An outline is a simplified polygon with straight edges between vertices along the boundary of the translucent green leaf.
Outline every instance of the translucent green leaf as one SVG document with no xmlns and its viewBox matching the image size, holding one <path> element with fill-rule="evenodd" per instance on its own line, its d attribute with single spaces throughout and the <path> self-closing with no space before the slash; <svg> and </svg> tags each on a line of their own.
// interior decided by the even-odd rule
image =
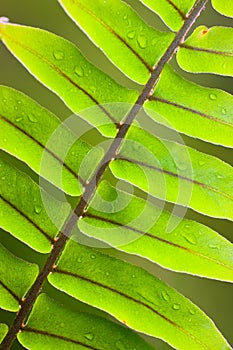
<svg viewBox="0 0 233 350">
<path fill-rule="evenodd" d="M 233 17 L 233 5 L 232 1 L 226 0 L 212 0 L 212 4 L 215 10 L 229 17 Z"/>
<path fill-rule="evenodd" d="M 233 198 L 232 194 L 233 182 L 233 170 L 231 166 L 217 158 L 200 152 L 193 149 L 177 143 L 158 139 L 142 129 L 132 127 L 117 159 L 110 164 L 111 170 L 116 177 L 123 179 L 156 197 L 163 199 L 167 201 L 190 207 L 197 211 L 210 216 L 230 219 L 233 220 Z"/>
<path fill-rule="evenodd" d="M 105 182 L 101 183 L 97 194 L 93 200 L 90 207 L 84 217 L 78 224 L 81 231 L 89 236 L 102 240 L 122 251 L 144 257 L 165 267 L 174 270 L 217 279 L 225 280 L 233 282 L 233 245 L 217 233 L 206 226 L 190 220 L 184 219 L 176 225 L 172 232 L 168 233 L 169 223 L 172 218 L 176 221 L 176 217 L 171 217 L 171 214 L 162 210 L 149 202 L 121 191 L 117 191 Z M 114 198 L 116 198 L 122 209 L 117 208 Z"/>
<path fill-rule="evenodd" d="M 0 194 L 0 214 L 1 228 L 11 233 L 20 240 L 24 242 L 34 249 L 41 252 L 46 253 L 50 251 L 53 239 L 57 234 L 65 219 L 69 212 L 69 205 L 56 200 L 50 195 L 43 190 L 35 183 L 26 174 L 21 172 L 2 159 L 0 161 L 0 177 L 1 181 Z M 44 206 L 45 201 L 48 208 L 49 206 L 49 213 L 56 224 L 52 222 Z"/>
<path fill-rule="evenodd" d="M 162 19 L 172 30 L 177 31 L 180 29 L 185 19 L 187 14 L 194 4 L 196 0 L 188 0 L 184 1 L 180 0 L 139 0 L 146 5 L 161 17 Z"/>
<path fill-rule="evenodd" d="M 190 136 L 226 146 L 233 147 L 233 96 L 223 91 L 216 89 L 206 88 L 188 81 L 184 79 L 176 73 L 167 65 L 164 70 L 156 87 L 154 94 L 150 97 L 150 101 L 145 103 L 146 112 L 154 119 L 158 122 Z"/>
<path fill-rule="evenodd" d="M 111 314 L 119 320 L 135 330 L 163 339 L 174 347 L 184 350 L 210 349 L 215 350 L 225 350 L 230 348 L 222 336 L 217 330 L 214 325 L 203 312 L 187 299 L 158 279 L 142 269 L 84 246 L 79 245 L 71 240 L 67 246 L 61 257 L 55 272 L 49 276 L 49 280 L 54 286 L 80 300 L 103 310 Z"/>
<path fill-rule="evenodd" d="M 1 131 L 3 136 L 0 140 L 0 147 L 4 150 L 25 162 L 36 172 L 66 192 L 72 195 L 80 195 L 82 191 L 82 186 L 95 168 L 102 156 L 101 150 L 95 149 L 92 156 L 88 156 L 89 167 L 84 174 L 84 167 L 82 167 L 82 176 L 78 176 L 80 166 L 92 147 L 86 143 L 80 140 L 76 140 L 76 136 L 66 126 L 61 123 L 57 117 L 25 95 L 13 89 L 4 86 L 0 86 L 0 116 L 0 123 Z M 64 150 L 68 149 L 68 155 Z"/>
<path fill-rule="evenodd" d="M 12 311 L 18 311 L 19 307 L 19 304 L 26 293 L 34 282 L 37 276 L 39 270 L 37 265 L 29 263 L 25 261 L 20 259 L 12 254 L 0 244 L 0 307 L 7 310 Z"/>
<path fill-rule="evenodd" d="M 170 33 L 161 32 L 149 26 L 126 4 L 122 1 L 116 0 L 110 0 L 106 1 L 98 0 L 93 1 L 85 0 L 59 0 L 59 2 L 78 25 L 109 58 L 123 72 L 132 79 L 142 84 L 146 83 L 148 79 L 153 67 L 161 57 L 174 37 L 174 34 Z"/>
<path fill-rule="evenodd" d="M 209 29 L 205 26 L 199 26 L 178 50 L 177 57 L 177 61 L 181 68 L 189 72 L 195 72 L 212 73 L 229 76 L 233 76 L 233 28 L 227 27 L 213 27 Z"/>
<path fill-rule="evenodd" d="M 138 93 L 127 89 L 119 85 L 112 79 L 87 61 L 85 57 L 80 52 L 72 43 L 58 36 L 40 29 L 29 27 L 5 23 L 0 23 L 0 35 L 3 42 L 7 47 L 36 78 L 53 91 L 62 99 L 73 112 L 78 114 L 94 126 L 102 125 L 101 130 L 106 136 L 115 136 L 117 128 L 116 124 L 120 122 L 123 117 L 119 112 L 112 115 L 112 109 L 108 110 L 108 106 L 105 107 L 101 104 L 115 102 L 133 102 L 137 99 Z M 94 112 L 90 111 L 80 112 L 91 106 L 96 106 Z"/>
<path fill-rule="evenodd" d="M 0 323 L 0 343 L 5 336 L 8 330 L 8 326 L 4 324 Z"/>
<path fill-rule="evenodd" d="M 50 350 L 57 349 L 74 350 L 78 349 L 113 350 L 125 349 L 152 350 L 151 346 L 130 330 L 114 323 L 93 315 L 79 312 L 75 312 L 59 304 L 44 294 L 38 297 L 26 326 L 22 332 L 17 336 L 22 345 L 32 350 Z"/>
</svg>

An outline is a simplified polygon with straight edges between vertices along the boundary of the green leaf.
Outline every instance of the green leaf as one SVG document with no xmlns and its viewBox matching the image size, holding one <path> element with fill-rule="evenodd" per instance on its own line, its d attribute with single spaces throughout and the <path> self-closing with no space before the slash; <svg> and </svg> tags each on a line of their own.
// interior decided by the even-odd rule
<svg viewBox="0 0 233 350">
<path fill-rule="evenodd" d="M 0 23 L 0 35 L 3 42 L 7 47 L 35 77 L 60 97 L 73 112 L 78 114 L 83 118 L 93 125 L 100 128 L 103 134 L 107 136 L 115 136 L 117 128 L 116 124 L 120 122 L 124 116 L 119 112 L 112 115 L 111 107 L 101 105 L 113 102 L 133 102 L 137 99 L 138 93 L 127 89 L 119 85 L 112 79 L 87 61 L 86 59 L 72 43 L 58 36 L 40 29 L 12 24 Z M 94 109 L 84 110 L 92 106 L 97 106 Z"/>
<path fill-rule="evenodd" d="M 0 161 L 0 176 L 1 180 L 0 195 L 0 208 L 1 228 L 11 233 L 17 238 L 39 252 L 46 253 L 50 252 L 53 241 L 69 212 L 69 205 L 56 200 L 50 195 L 43 190 L 35 183 L 26 174 L 21 172 L 2 159 Z M 44 204 L 49 208 L 49 214 L 46 211 Z M 47 215 L 51 215 L 55 223 L 51 221 L 50 217 Z"/>
<path fill-rule="evenodd" d="M 149 101 L 145 103 L 144 108 L 149 115 L 158 122 L 185 134 L 217 144 L 233 147 L 233 96 L 221 90 L 203 87 L 188 81 L 179 76 L 168 64 L 164 69 L 154 92 Z"/>
<path fill-rule="evenodd" d="M 55 272 L 49 276 L 50 283 L 59 289 L 86 303 L 90 304 L 109 313 L 119 320 L 135 330 L 160 338 L 164 340 L 174 347 L 183 350 L 195 350 L 200 349 L 225 350 L 230 348 L 222 336 L 205 314 L 187 299 L 158 279 L 142 269 L 84 246 L 79 245 L 70 240 L 61 257 Z"/>
<path fill-rule="evenodd" d="M 98 239 L 104 241 L 122 251 L 141 256 L 172 270 L 189 273 L 206 277 L 229 281 L 233 281 L 233 245 L 219 234 L 207 227 L 194 221 L 184 219 L 177 223 L 172 231 L 168 234 L 169 224 L 173 218 L 175 224 L 178 218 L 157 207 L 149 202 L 131 195 L 122 191 L 117 191 L 107 183 L 104 182 L 100 184 L 97 194 L 92 201 L 84 218 L 79 221 L 78 225 L 80 230 L 87 235 Z M 121 203 L 121 208 L 117 208 L 117 204 Z"/>
<path fill-rule="evenodd" d="M 133 80 L 142 84 L 146 83 L 152 70 L 154 65 L 159 61 L 174 37 L 174 34 L 170 33 L 161 32 L 149 26 L 126 4 L 122 1 L 116 0 L 110 0 L 106 1 L 98 0 L 93 1 L 85 0 L 58 0 L 67 12 L 74 20 L 75 22 L 107 56 L 120 70 Z"/>
<path fill-rule="evenodd" d="M 20 259 L 12 254 L 0 244 L 0 307 L 7 310 L 15 312 L 19 310 L 19 304 L 36 279 L 39 269 L 37 265 L 29 263 L 25 261 Z"/>
<path fill-rule="evenodd" d="M 191 9 L 195 2 L 195 0 L 188 0 L 184 1 L 180 0 L 139 0 L 146 5 L 161 17 L 162 19 L 172 30 L 177 31 L 180 29 L 190 9 Z"/>
<path fill-rule="evenodd" d="M 0 343 L 5 336 L 8 330 L 8 326 L 4 324 L 0 323 Z"/>
<path fill-rule="evenodd" d="M 139 128 L 132 128 L 127 137 L 117 159 L 113 161 L 110 165 L 111 170 L 116 177 L 124 180 L 138 187 L 154 196 L 170 202 L 175 203 L 192 208 L 197 211 L 210 216 L 224 218 L 233 220 L 233 198 L 232 194 L 233 182 L 233 170 L 231 166 L 217 158 L 200 152 L 180 144 L 173 142 L 159 139 Z"/>
<path fill-rule="evenodd" d="M 215 10 L 226 16 L 231 17 L 233 17 L 233 5 L 232 1 L 226 0 L 212 0 L 212 4 Z"/>
<path fill-rule="evenodd" d="M 44 294 L 38 297 L 26 326 L 18 336 L 20 343 L 27 348 L 34 350 L 48 350 L 59 349 L 74 350 L 78 349 L 113 350 L 125 349 L 152 350 L 151 346 L 130 330 L 100 317 L 85 313 L 75 312 L 59 304 Z M 44 311 L 46 309 L 46 318 Z"/>
<path fill-rule="evenodd" d="M 177 57 L 177 61 L 181 68 L 189 72 L 194 72 L 213 73 L 228 76 L 233 76 L 233 28 L 227 27 L 213 27 L 209 29 L 205 26 L 199 26 L 178 50 Z"/>
<path fill-rule="evenodd" d="M 0 148 L 27 163 L 32 169 L 55 185 L 71 195 L 80 195 L 82 192 L 82 186 L 89 177 L 102 157 L 102 153 L 98 148 L 88 156 L 89 168 L 84 172 L 84 168 L 82 165 L 82 178 L 80 175 L 80 166 L 87 155 L 91 151 L 92 147 L 75 136 L 66 126 L 61 123 L 57 117 L 50 112 L 22 93 L 10 88 L 4 86 L 0 86 L 0 100 L 4 102 L 0 104 L 0 126 L 4 136 L 0 140 Z M 64 151 L 68 149 L 68 154 Z"/>
</svg>

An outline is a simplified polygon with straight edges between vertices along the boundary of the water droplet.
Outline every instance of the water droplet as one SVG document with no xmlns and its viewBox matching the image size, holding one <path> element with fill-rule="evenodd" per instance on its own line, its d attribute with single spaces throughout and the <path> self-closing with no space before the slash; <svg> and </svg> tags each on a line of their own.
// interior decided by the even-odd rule
<svg viewBox="0 0 233 350">
<path fill-rule="evenodd" d="M 195 237 L 184 235 L 183 236 L 187 242 L 191 244 L 196 245 L 196 241 Z"/>
<path fill-rule="evenodd" d="M 53 54 L 55 59 L 58 60 L 62 60 L 64 57 L 64 53 L 62 51 L 56 50 L 58 51 L 54 51 Z"/>
<path fill-rule="evenodd" d="M 18 106 L 16 106 L 13 108 L 17 111 L 18 110 Z"/>
<path fill-rule="evenodd" d="M 7 177 L 3 176 L 0 178 L 4 181 L 6 178 Z"/>
<path fill-rule="evenodd" d="M 201 160 L 198 162 L 200 166 L 206 165 L 205 164 L 205 162 Z"/>
<path fill-rule="evenodd" d="M 83 77 L 84 75 L 84 71 L 82 67 L 78 66 L 75 67 L 75 72 L 79 77 Z"/>
<path fill-rule="evenodd" d="M 170 301 L 170 297 L 166 291 L 162 291 L 161 296 L 162 294 L 162 298 L 166 301 Z"/>
<path fill-rule="evenodd" d="M 61 329 L 62 328 L 64 327 L 64 323 L 62 322 L 60 325 Z"/>
<path fill-rule="evenodd" d="M 31 114 L 28 115 L 28 120 L 33 123 L 36 123 L 37 121 L 37 119 Z"/>
<path fill-rule="evenodd" d="M 223 63 L 222 66 L 223 69 L 226 69 L 227 65 L 226 63 Z"/>
<path fill-rule="evenodd" d="M 226 115 L 227 113 L 227 111 L 224 107 L 222 110 L 222 114 Z"/>
<path fill-rule="evenodd" d="M 209 96 L 211 100 L 216 100 L 217 99 L 217 95 L 213 93 L 212 92 Z"/>
<path fill-rule="evenodd" d="M 34 210 L 36 214 L 40 214 L 42 210 L 42 207 L 41 206 L 37 206 L 37 204 L 34 208 Z"/>
<path fill-rule="evenodd" d="M 123 19 L 126 20 L 128 19 L 128 16 L 126 15 L 124 15 Z"/>
<path fill-rule="evenodd" d="M 7 101 L 4 97 L 3 102 L 4 103 L 8 102 Z"/>
<path fill-rule="evenodd" d="M 145 49 L 147 46 L 147 39 L 145 35 L 139 35 L 137 39 L 138 44 L 140 48 Z"/>
<path fill-rule="evenodd" d="M 6 142 L 8 140 L 5 138 L 4 137 L 3 142 Z"/>
<path fill-rule="evenodd" d="M 18 100 L 17 102 L 19 105 L 22 104 L 22 101 Z"/>
<path fill-rule="evenodd" d="M 185 229 L 189 230 L 190 229 L 190 225 L 187 224 L 183 227 L 185 227 Z"/>
<path fill-rule="evenodd" d="M 132 278 L 136 278 L 136 275 L 134 274 L 133 273 Z"/>
<path fill-rule="evenodd" d="M 93 254 L 89 257 L 91 257 L 91 259 L 95 259 L 97 257 Z"/>
<path fill-rule="evenodd" d="M 106 272 L 105 275 L 108 276 L 111 274 L 108 272 Z"/>
<path fill-rule="evenodd" d="M 82 263 L 82 258 L 78 257 L 80 258 L 77 259 L 78 263 Z"/>
<path fill-rule="evenodd" d="M 127 33 L 127 37 L 130 39 L 134 39 L 136 34 L 136 32 L 134 31 L 130 31 Z"/>
<path fill-rule="evenodd" d="M 214 249 L 219 249 L 219 246 L 215 244 L 211 243 L 210 245 L 209 243 L 209 248 Z"/>
<path fill-rule="evenodd" d="M 92 333 L 88 333 L 84 335 L 85 338 L 90 341 L 93 341 L 94 337 L 94 334 Z"/>
<path fill-rule="evenodd" d="M 195 310 L 191 309 L 190 308 L 189 312 L 192 316 L 193 315 L 195 314 Z"/>
<path fill-rule="evenodd" d="M 14 120 L 17 122 L 19 122 L 23 120 L 23 117 L 18 117 Z"/>
<path fill-rule="evenodd" d="M 172 307 L 174 310 L 179 310 L 180 309 L 180 305 L 176 303 L 174 303 Z"/>
</svg>

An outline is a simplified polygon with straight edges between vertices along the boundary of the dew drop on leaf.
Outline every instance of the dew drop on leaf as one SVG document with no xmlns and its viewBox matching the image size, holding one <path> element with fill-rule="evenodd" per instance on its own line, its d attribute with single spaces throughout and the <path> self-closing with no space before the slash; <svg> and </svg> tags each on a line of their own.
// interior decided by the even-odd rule
<svg viewBox="0 0 233 350">
<path fill-rule="evenodd" d="M 145 35 L 139 35 L 137 39 L 138 44 L 140 48 L 145 49 L 147 46 L 147 39 Z"/>
<path fill-rule="evenodd" d="M 94 334 L 92 333 L 88 333 L 84 335 L 85 338 L 90 341 L 93 341 L 94 337 Z"/>
<path fill-rule="evenodd" d="M 54 50 L 53 55 L 56 60 L 62 60 L 64 57 L 64 53 L 61 51 L 55 51 Z"/>
<path fill-rule="evenodd" d="M 191 309 L 190 308 L 189 312 L 192 316 L 193 315 L 195 314 L 195 310 Z"/>
<path fill-rule="evenodd" d="M 14 120 L 17 122 L 19 122 L 23 120 L 23 117 L 18 117 Z"/>
<path fill-rule="evenodd" d="M 84 75 L 84 71 L 82 67 L 78 66 L 75 67 L 75 72 L 79 77 L 83 77 Z"/>
<path fill-rule="evenodd" d="M 198 162 L 200 166 L 206 165 L 205 164 L 205 162 L 200 160 L 199 162 Z"/>
<path fill-rule="evenodd" d="M 176 303 L 174 303 L 172 307 L 174 310 L 179 310 L 180 309 L 180 305 Z"/>
<path fill-rule="evenodd" d="M 213 93 L 212 92 L 209 96 L 211 100 L 216 100 L 217 99 L 217 95 Z"/>
<path fill-rule="evenodd" d="M 8 102 L 7 101 L 4 97 L 3 102 L 4 103 Z"/>
<path fill-rule="evenodd" d="M 130 31 L 127 33 L 127 37 L 130 39 L 133 39 L 135 37 L 136 33 L 135 31 Z"/>
<path fill-rule="evenodd" d="M 189 243 L 193 245 L 196 245 L 196 241 L 194 237 L 186 235 L 183 235 L 184 239 Z"/>
<path fill-rule="evenodd" d="M 41 206 L 37 206 L 37 204 L 34 208 L 34 210 L 36 214 L 40 214 L 42 210 L 42 207 Z"/>
<path fill-rule="evenodd" d="M 91 257 L 91 259 L 95 259 L 97 257 L 93 254 L 89 257 Z"/>
<path fill-rule="evenodd" d="M 32 114 L 28 114 L 28 120 L 33 123 L 36 123 L 37 121 L 37 120 Z"/>
<path fill-rule="evenodd" d="M 161 296 L 162 294 L 162 298 L 166 301 L 170 301 L 170 297 L 166 291 L 162 291 Z"/>
<path fill-rule="evenodd" d="M 108 272 L 106 272 L 105 275 L 108 276 L 111 274 Z"/>
<path fill-rule="evenodd" d="M 222 114 L 226 115 L 227 113 L 226 109 L 224 107 L 222 110 Z"/>
</svg>

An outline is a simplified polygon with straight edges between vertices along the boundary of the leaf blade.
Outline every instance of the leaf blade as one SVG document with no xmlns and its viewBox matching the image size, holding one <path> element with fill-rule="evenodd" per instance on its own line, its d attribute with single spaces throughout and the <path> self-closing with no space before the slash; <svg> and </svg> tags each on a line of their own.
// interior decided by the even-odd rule
<svg viewBox="0 0 233 350">
<path fill-rule="evenodd" d="M 181 68 L 189 72 L 198 73 L 211 73 L 229 76 L 233 76 L 233 49 L 232 51 L 233 43 L 233 28 L 227 27 L 213 27 L 209 29 L 204 26 L 199 26 L 178 50 L 177 55 L 177 61 Z"/>
<path fill-rule="evenodd" d="M 75 22 L 91 39 L 97 46 L 101 48 L 110 60 L 124 73 L 132 79 L 142 84 L 146 83 L 148 79 L 153 67 L 165 51 L 174 36 L 172 33 L 168 33 L 160 32 L 147 25 L 140 18 L 127 4 L 117 0 L 111 0 L 104 3 L 99 0 L 92 2 L 85 0 L 59 0 L 59 2 L 68 14 L 73 18 Z M 140 27 L 140 33 L 138 30 Z"/>
<path fill-rule="evenodd" d="M 189 0 L 185 2 L 183 2 L 179 0 L 161 0 L 163 1 L 155 0 L 139 0 L 151 9 L 156 13 L 158 14 L 168 27 L 175 31 L 178 31 L 181 27 L 190 9 L 191 9 L 195 2 L 195 0 Z"/>
<path fill-rule="evenodd" d="M 117 159 L 110 164 L 110 168 L 114 176 L 124 180 L 140 188 L 144 191 L 158 198 L 187 207 L 190 207 L 197 211 L 206 215 L 233 220 L 233 209 L 232 186 L 233 176 L 232 167 L 228 164 L 215 157 L 203 153 L 177 143 L 156 138 L 147 132 L 137 128 L 131 128 L 128 137 L 123 146 Z M 134 144 L 139 142 L 140 146 L 132 147 L 131 139 Z M 148 152 L 143 154 L 142 150 Z"/>
<path fill-rule="evenodd" d="M 38 266 L 35 264 L 29 263 L 17 257 L 12 254 L 4 247 L 0 243 L 0 257 L 1 255 L 0 264 L 0 288 L 1 302 L 0 307 L 6 310 L 15 312 L 19 310 L 19 305 L 26 293 L 30 288 L 34 282 L 38 274 L 39 270 Z M 20 278 L 23 274 L 23 279 Z"/>
<path fill-rule="evenodd" d="M 49 276 L 49 282 L 57 288 L 62 290 L 80 300 L 106 311 L 135 330 L 157 337 L 161 338 L 173 346 L 182 349 L 202 349 L 231 349 L 217 330 L 211 321 L 205 316 L 203 312 L 182 296 L 142 269 L 96 251 L 88 247 L 81 246 L 74 242 L 70 241 L 59 262 L 57 269 L 53 274 Z M 190 318 L 190 308 L 192 311 L 192 326 L 188 321 Z M 199 325 L 198 330 L 195 326 L 195 323 Z M 129 279 L 128 276 L 135 277 Z M 205 342 L 208 338 L 208 344 Z M 77 262 L 81 259 L 81 263 Z"/>
<path fill-rule="evenodd" d="M 168 269 L 205 277 L 233 282 L 233 245 L 216 232 L 205 226 L 194 221 L 183 219 L 173 228 L 172 232 L 168 233 L 169 222 L 173 219 L 176 223 L 176 217 L 149 202 L 121 191 L 117 191 L 118 200 L 120 202 L 123 209 L 113 210 L 109 209 L 113 206 L 112 200 L 117 192 L 107 183 L 103 182 L 100 186 L 97 194 L 92 201 L 84 217 L 77 223 L 81 232 L 89 236 L 103 241 L 121 251 L 143 257 L 151 261 L 155 262 Z M 123 238 L 117 240 L 115 236 Z"/>
<path fill-rule="evenodd" d="M 0 161 L 1 186 L 0 195 L 0 205 L 1 227 L 34 249 L 42 253 L 46 253 L 50 252 L 52 246 L 53 240 L 59 231 L 58 227 L 61 227 L 70 209 L 66 203 L 59 202 L 43 190 L 26 175 L 15 168 L 7 162 L 2 159 Z M 44 207 L 44 203 L 41 197 L 42 193 L 46 202 L 50 209 L 54 220 L 56 217 L 56 225 L 50 218 Z M 25 191 L 22 193 L 22 187 Z M 11 178 L 11 182 L 7 181 Z"/>
<path fill-rule="evenodd" d="M 212 4 L 214 9 L 224 15 L 229 17 L 233 17 L 233 6 L 232 2 L 230 2 L 226 0 L 212 0 Z"/>
<path fill-rule="evenodd" d="M 79 196 L 82 192 L 82 187 L 90 173 L 79 175 L 80 166 L 85 158 L 92 149 L 92 147 L 80 139 L 76 139 L 76 137 L 68 127 L 64 124 L 53 114 L 22 93 L 6 86 L 0 86 L 0 97 L 3 102 L 0 107 L 0 124 L 3 136 L 0 141 L 0 148 L 13 155 L 26 163 L 38 174 L 69 194 Z M 102 152 L 95 148 L 95 157 L 89 157 L 90 167 L 95 170 L 96 165 L 102 156 Z M 68 149 L 67 155 L 64 152 Z"/>
<path fill-rule="evenodd" d="M 124 116 L 118 113 L 112 116 L 112 111 L 102 105 L 114 102 L 133 102 L 137 99 L 138 93 L 123 87 L 116 83 L 113 79 L 109 77 L 90 63 L 87 60 L 80 52 L 75 45 L 59 36 L 43 30 L 19 25 L 0 23 L 0 32 L 3 42 L 7 47 L 28 70 L 33 75 L 41 82 L 60 97 L 73 112 L 78 114 L 84 119 L 101 130 L 102 133 L 107 136 L 115 136 L 117 129 L 117 125 Z M 88 113 L 88 108 L 96 106 L 94 113 Z M 106 92 L 106 86 L 108 86 L 108 92 Z"/>
<path fill-rule="evenodd" d="M 43 294 L 38 297 L 25 329 L 17 336 L 21 344 L 33 350 L 41 349 L 43 345 L 43 349 L 50 350 L 56 348 L 74 349 L 112 350 L 119 349 L 120 346 L 127 346 L 130 348 L 137 347 L 138 350 L 151 350 L 152 348 L 137 335 L 130 330 L 99 317 L 89 314 L 79 312 L 75 312 L 63 306 L 51 299 L 47 295 Z M 47 310 L 45 319 L 43 310 Z"/>
<path fill-rule="evenodd" d="M 233 146 L 233 96 L 221 90 L 203 87 L 188 81 L 184 79 L 180 76 L 167 65 L 164 70 L 156 87 L 154 93 L 145 104 L 145 110 L 150 116 L 158 122 L 178 131 L 193 137 L 232 148 Z"/>
</svg>

